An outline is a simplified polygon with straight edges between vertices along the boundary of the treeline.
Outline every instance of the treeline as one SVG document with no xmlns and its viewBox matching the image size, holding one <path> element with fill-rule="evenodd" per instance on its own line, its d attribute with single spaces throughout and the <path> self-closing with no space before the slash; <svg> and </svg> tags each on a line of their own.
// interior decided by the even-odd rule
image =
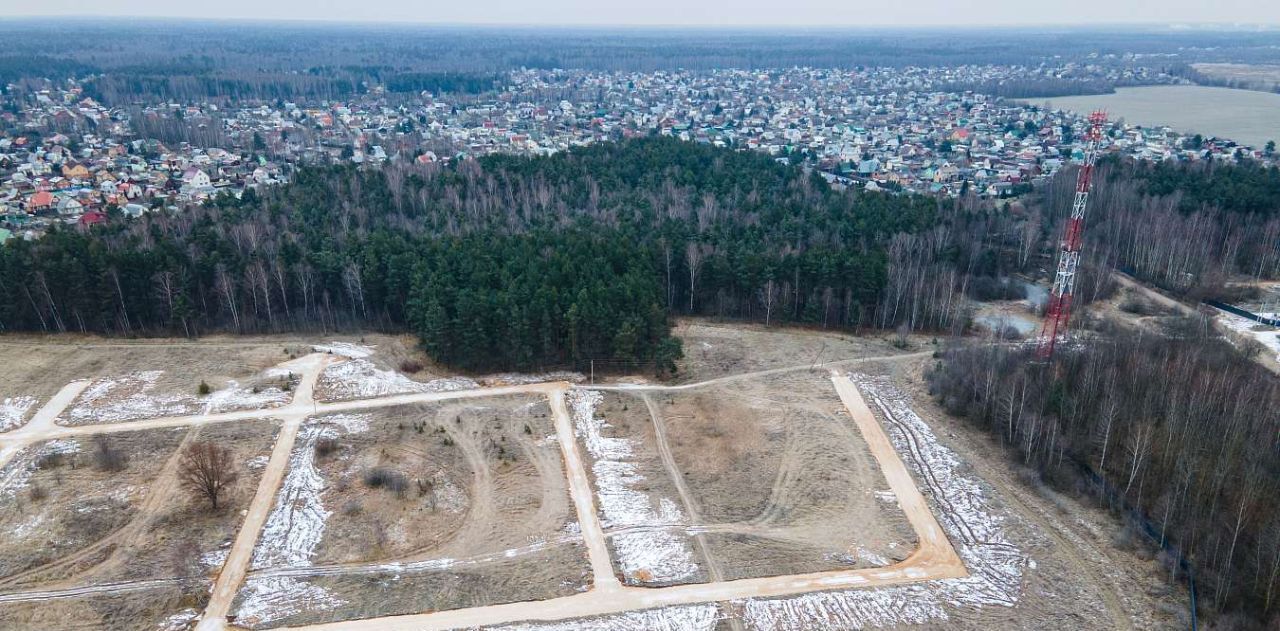
<svg viewBox="0 0 1280 631">
<path fill-rule="evenodd" d="M 1172 335 L 1112 335 L 1091 337 L 1083 347 L 1059 353 L 1052 364 L 1032 361 L 1032 349 L 993 345 L 949 349 L 928 377 L 931 390 L 945 408 L 992 433 L 1022 462 L 1061 489 L 1085 487 L 1094 471 L 1105 483 L 1094 489 L 1100 501 L 1139 510 L 1159 543 L 1169 544 L 1192 564 L 1201 607 L 1255 620 L 1239 628 L 1273 628 L 1280 623 L 1280 456 L 1280 381 L 1214 336 L 1206 323 L 1188 323 Z M 1170 572 L 1179 573 L 1174 554 L 1165 556 Z"/>
<path fill-rule="evenodd" d="M 1210 163 L 1155 163 L 1109 160 L 1101 164 L 1091 199 L 1085 245 L 1108 265 L 1130 271 L 1137 277 L 1175 292 L 1197 294 L 1213 293 L 1233 274 L 1265 279 L 1280 278 L 1280 171 L 1253 163 L 1218 165 Z M 1074 192 L 1074 172 L 1063 172 L 1042 188 L 1037 206 L 1057 227 L 1068 214 Z"/>
<path fill-rule="evenodd" d="M 263 101 L 343 98 L 366 91 L 365 84 L 350 78 L 313 76 L 305 74 L 247 72 L 212 75 L 204 74 L 179 74 L 169 75 L 139 74 L 123 71 L 100 76 L 84 83 L 85 95 L 108 105 L 122 105 L 137 102 L 141 103 L 222 101 Z"/>
<path fill-rule="evenodd" d="M 496 156 L 444 166 L 397 164 L 375 171 L 342 166 L 302 169 L 291 184 L 247 193 L 241 201 L 226 197 L 177 215 L 152 215 L 138 221 L 117 220 L 87 233 L 59 228 L 36 242 L 12 242 L 0 251 L 0 325 L 9 330 L 88 331 L 116 334 L 199 333 L 214 330 L 257 331 L 348 327 L 413 328 L 439 359 L 471 368 L 529 368 L 600 358 L 668 365 L 679 349 L 667 336 L 666 315 L 684 313 L 841 327 L 874 325 L 928 327 L 905 309 L 886 314 L 887 244 L 895 234 L 922 232 L 938 223 L 938 204 L 930 198 L 833 191 L 818 175 L 779 164 L 767 156 L 657 138 L 589 146 L 547 158 Z"/>
<path fill-rule="evenodd" d="M 430 73 L 414 72 L 394 74 L 385 80 L 385 88 L 391 92 L 417 92 L 426 91 L 438 94 L 442 93 L 457 94 L 478 94 L 494 90 L 501 86 L 503 81 L 500 76 L 493 74 L 467 73 L 450 72 L 444 73 Z"/>
</svg>

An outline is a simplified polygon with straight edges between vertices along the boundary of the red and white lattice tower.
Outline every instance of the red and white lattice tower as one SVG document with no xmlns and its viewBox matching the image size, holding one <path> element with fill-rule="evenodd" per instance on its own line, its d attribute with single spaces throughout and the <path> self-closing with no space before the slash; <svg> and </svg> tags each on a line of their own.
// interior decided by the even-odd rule
<svg viewBox="0 0 1280 631">
<path fill-rule="evenodd" d="M 1107 119 L 1105 112 L 1095 111 L 1088 116 L 1089 125 L 1085 137 L 1084 162 L 1078 174 L 1075 195 L 1070 217 L 1066 223 L 1055 277 L 1038 343 L 1037 354 L 1042 359 L 1050 358 L 1060 337 L 1066 337 L 1074 287 L 1079 264 L 1085 216 L 1095 163 L 1103 127 Z"/>
</svg>

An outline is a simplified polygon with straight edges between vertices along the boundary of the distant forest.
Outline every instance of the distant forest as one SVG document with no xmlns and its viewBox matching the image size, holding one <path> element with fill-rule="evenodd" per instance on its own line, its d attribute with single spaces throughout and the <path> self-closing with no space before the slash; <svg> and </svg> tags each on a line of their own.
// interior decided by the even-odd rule
<svg viewBox="0 0 1280 631">
<path fill-rule="evenodd" d="M 15 242 L 0 250 L 0 327 L 11 330 L 194 334 L 214 330 L 259 331 L 352 327 L 411 328 L 435 359 L 471 369 L 518 368 L 574 364 L 590 358 L 671 366 L 680 348 L 669 336 L 668 314 L 694 314 L 839 327 L 930 323 L 901 296 L 886 303 L 887 271 L 896 238 L 918 233 L 938 223 L 938 201 L 929 198 L 834 191 L 816 174 L 779 164 L 766 155 L 656 138 L 595 145 L 547 158 L 496 156 L 444 166 L 391 165 L 379 170 L 343 166 L 303 169 L 291 184 L 236 199 L 227 197 L 178 215 L 152 215 L 138 221 L 117 221 L 87 233 L 56 229 L 37 242 Z"/>
<path fill-rule="evenodd" d="M 935 30 L 781 29 L 655 29 L 464 27 L 229 22 L 0 19 L 0 84 L 106 73 L 91 88 L 93 94 L 112 104 L 159 99 L 338 99 L 380 84 L 395 92 L 430 91 L 475 93 L 494 87 L 496 76 L 517 68 L 565 68 L 616 71 L 743 69 L 802 67 L 839 68 L 1015 64 L 1033 66 L 1067 61 L 1116 66 L 1135 64 L 1135 53 L 1173 72 L 1197 76 L 1186 64 L 1197 62 L 1280 63 L 1280 32 L 1182 31 L 1155 29 L 975 29 Z M 1005 96 L 1038 96 L 1109 92 L 1113 84 L 1039 80 L 1017 84 L 954 86 Z M 60 45 L 53 52 L 48 43 L 56 38 Z"/>
<path fill-rule="evenodd" d="M 352 328 L 413 329 L 437 360 L 476 369 L 574 365 L 589 358 L 669 365 L 679 350 L 669 338 L 667 316 L 685 314 L 842 328 L 867 327 L 960 333 L 970 325 L 973 300 L 1023 297 L 1015 276 L 1042 277 L 1052 268 L 1058 231 L 1071 206 L 1075 175 L 1070 168 L 1014 205 L 969 196 L 955 200 L 831 189 L 818 175 L 762 155 L 660 137 L 588 146 L 541 159 L 501 155 L 444 165 L 390 164 L 378 169 L 334 166 L 302 168 L 292 183 L 215 201 L 174 215 L 154 214 L 137 221 L 115 220 L 90 232 L 58 228 L 37 242 L 12 242 L 0 251 L 0 329 L 194 335 L 216 330 L 267 331 Z M 1217 295 L 1230 275 L 1280 279 L 1280 171 L 1252 165 L 1153 165 L 1107 160 L 1101 164 L 1086 236 L 1088 257 L 1076 293 L 1083 304 L 1109 294 L 1109 270 L 1119 268 L 1180 294 Z"/>
</svg>

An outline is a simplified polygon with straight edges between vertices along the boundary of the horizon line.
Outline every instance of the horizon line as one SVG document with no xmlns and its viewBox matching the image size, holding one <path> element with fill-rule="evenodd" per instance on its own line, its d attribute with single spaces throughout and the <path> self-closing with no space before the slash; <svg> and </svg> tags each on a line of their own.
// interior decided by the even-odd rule
<svg viewBox="0 0 1280 631">
<path fill-rule="evenodd" d="M 815 23 L 778 24 L 745 22 L 741 23 L 665 23 L 468 21 L 436 22 L 425 20 L 342 19 L 321 17 L 260 18 L 248 17 L 121 14 L 87 14 L 56 14 L 0 15 L 0 21 L 97 21 L 140 20 L 158 22 L 223 23 L 248 23 L 290 25 L 374 26 L 399 28 L 428 27 L 460 28 L 575 29 L 668 30 L 729 30 L 782 31 L 793 30 L 826 31 L 926 30 L 947 31 L 1014 28 L 1079 29 L 1157 29 L 1172 32 L 1192 32 L 1198 30 L 1265 31 L 1280 30 L 1280 21 L 1268 22 L 1122 21 L 1114 22 L 1004 22 L 951 24 L 943 23 L 851 23 L 845 24 Z"/>
</svg>

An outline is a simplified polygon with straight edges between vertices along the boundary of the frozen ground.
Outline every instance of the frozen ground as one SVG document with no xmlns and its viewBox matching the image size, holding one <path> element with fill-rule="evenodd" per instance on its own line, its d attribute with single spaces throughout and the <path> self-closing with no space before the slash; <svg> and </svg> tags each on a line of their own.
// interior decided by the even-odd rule
<svg viewBox="0 0 1280 631">
<path fill-rule="evenodd" d="M 1263 325 L 1253 320 L 1219 310 L 1218 321 L 1229 329 L 1243 336 L 1250 337 L 1258 341 L 1274 359 L 1280 362 L 1280 332 L 1273 327 Z M 1272 313 L 1260 313 L 1259 315 L 1265 318 L 1277 318 L 1280 314 Z"/>
<path fill-rule="evenodd" d="M 353 433 L 367 430 L 367 415 L 341 414 L 309 420 L 300 430 L 290 461 L 288 473 L 279 489 L 275 506 L 261 532 L 251 563 L 252 569 L 308 567 L 325 531 L 325 522 L 331 513 L 323 503 L 324 481 L 315 464 L 315 445 L 320 439 L 336 437 L 340 433 Z M 241 591 L 236 617 L 248 625 L 261 625 L 306 611 L 326 611 L 342 606 L 347 603 L 321 587 L 286 576 L 249 577 Z"/>
<path fill-rule="evenodd" d="M 604 436 L 601 431 L 608 427 L 606 420 L 596 415 L 596 409 L 604 397 L 599 392 L 587 390 L 572 390 L 567 397 L 578 438 L 583 441 L 591 458 L 603 528 L 624 530 L 611 535 L 620 566 L 626 577 L 641 576 L 646 578 L 645 582 L 674 582 L 690 578 L 698 572 L 691 547 L 675 533 L 684 531 L 667 527 L 688 525 L 686 518 L 676 502 L 668 498 L 660 498 L 656 505 L 645 492 L 637 489 L 645 480 L 631 461 L 634 445 L 627 439 Z"/>
<path fill-rule="evenodd" d="M 160 369 L 94 379 L 60 420 L 69 425 L 81 425 L 111 423 L 168 416 L 180 416 L 216 413 L 246 409 L 277 407 L 288 403 L 291 395 L 278 387 L 243 387 L 236 381 L 229 381 L 225 387 L 204 396 L 199 395 L 157 391 L 157 383 L 165 373 Z M 269 371 L 263 375 L 269 378 L 274 374 Z"/>
<path fill-rule="evenodd" d="M 53 440 L 42 444 L 25 447 L 15 455 L 0 472 L 0 496 L 12 497 L 26 488 L 32 476 L 38 468 L 41 459 L 52 454 L 69 454 L 78 452 L 80 448 L 78 443 L 73 440 Z"/>
<path fill-rule="evenodd" d="M 399 394 L 451 391 L 478 388 L 479 384 L 469 378 L 461 377 L 442 378 L 426 382 L 416 381 L 396 371 L 380 369 L 371 360 L 356 357 L 324 369 L 318 387 L 324 401 L 370 398 Z"/>
<path fill-rule="evenodd" d="M 27 414 L 38 400 L 33 396 L 16 396 L 0 400 L 0 432 L 4 432 L 21 426 L 25 421 Z"/>
</svg>

